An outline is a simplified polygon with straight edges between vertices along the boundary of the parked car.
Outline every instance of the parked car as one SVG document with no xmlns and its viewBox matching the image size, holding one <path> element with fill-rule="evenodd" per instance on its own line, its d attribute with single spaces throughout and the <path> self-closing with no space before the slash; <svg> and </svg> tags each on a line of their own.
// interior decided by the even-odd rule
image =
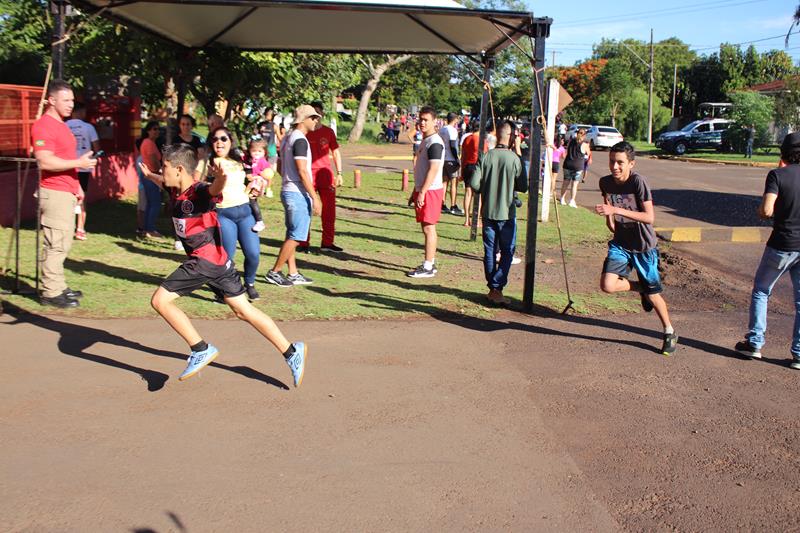
<svg viewBox="0 0 800 533">
<path fill-rule="evenodd" d="M 590 144 L 592 150 L 605 148 L 609 148 L 624 140 L 622 134 L 615 128 L 608 126 L 592 126 L 587 132 L 586 139 Z"/>
<path fill-rule="evenodd" d="M 573 124 L 568 127 L 566 135 L 566 141 L 569 141 L 573 139 L 579 129 L 583 129 L 587 131 L 593 126 L 586 124 Z"/>
<path fill-rule="evenodd" d="M 656 147 L 679 156 L 690 150 L 708 148 L 721 149 L 723 133 L 733 122 L 726 119 L 695 120 L 680 130 L 667 132 L 660 135 L 656 140 Z"/>
</svg>

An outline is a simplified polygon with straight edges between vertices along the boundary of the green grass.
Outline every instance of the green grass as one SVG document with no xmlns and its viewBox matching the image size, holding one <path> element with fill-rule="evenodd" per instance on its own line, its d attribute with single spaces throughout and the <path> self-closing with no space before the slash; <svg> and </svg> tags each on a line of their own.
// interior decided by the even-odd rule
<svg viewBox="0 0 800 533">
<path fill-rule="evenodd" d="M 267 228 L 261 235 L 262 253 L 257 285 L 263 297 L 255 305 L 282 320 L 311 319 L 384 318 L 449 313 L 481 317 L 493 316 L 495 310 L 485 307 L 481 241 L 471 242 L 460 218 L 444 214 L 438 228 L 440 237 L 437 258 L 439 273 L 435 279 L 416 280 L 405 277 L 405 272 L 422 261 L 422 235 L 411 208 L 405 207 L 407 195 L 399 190 L 399 174 L 364 174 L 362 188 L 342 187 L 338 193 L 337 243 L 347 251 L 342 254 L 300 254 L 298 261 L 301 271 L 315 280 L 313 285 L 284 289 L 263 283 L 263 274 L 272 266 L 284 231 L 282 210 L 278 198 L 262 199 L 262 210 Z M 172 240 L 139 240 L 134 238 L 135 204 L 131 201 L 106 201 L 89 206 L 88 241 L 75 242 L 66 265 L 68 283 L 86 294 L 79 309 L 67 311 L 72 316 L 115 318 L 154 316 L 148 298 L 165 276 L 172 272 L 186 256 L 172 249 Z M 572 247 L 587 245 L 598 246 L 608 238 L 602 219 L 581 208 L 561 210 L 565 241 Z M 34 283 L 35 234 L 30 224 L 21 231 L 21 281 L 28 294 L 3 296 L 10 303 L 35 312 L 44 311 L 30 291 Z M 204 288 L 181 300 L 180 306 L 192 317 L 220 318 L 232 316 L 227 306 L 213 304 L 210 291 Z M 574 295 L 581 313 L 602 309 L 627 309 L 625 300 L 594 293 Z M 536 303 L 560 310 L 566 302 L 562 284 L 551 288 L 540 283 L 536 288 Z M 539 225 L 539 251 L 554 257 L 558 239 L 554 222 Z M 521 301 L 522 283 L 513 283 L 505 290 L 508 297 Z M 320 221 L 315 217 L 312 232 L 312 251 L 320 241 Z M 0 245 L 5 252 L 11 240 L 11 229 L 0 231 Z M 525 216 L 519 218 L 518 246 L 525 246 Z M 162 215 L 159 229 L 167 235 L 170 222 Z M 3 278 L 3 287 L 11 289 L 12 271 Z M 13 268 L 13 257 L 6 256 L 7 265 Z M 240 251 L 234 260 L 243 260 Z"/>
<path fill-rule="evenodd" d="M 743 154 L 733 153 L 722 153 L 715 150 L 697 150 L 689 151 L 680 157 L 692 159 L 725 162 L 748 163 L 752 162 L 767 163 L 774 163 L 776 166 L 780 157 L 779 152 L 776 147 L 766 147 L 764 148 L 755 150 L 752 159 L 744 159 Z M 669 156 L 674 155 L 656 148 L 653 144 L 649 144 L 645 141 L 631 141 L 638 155 L 662 155 Z"/>
</svg>

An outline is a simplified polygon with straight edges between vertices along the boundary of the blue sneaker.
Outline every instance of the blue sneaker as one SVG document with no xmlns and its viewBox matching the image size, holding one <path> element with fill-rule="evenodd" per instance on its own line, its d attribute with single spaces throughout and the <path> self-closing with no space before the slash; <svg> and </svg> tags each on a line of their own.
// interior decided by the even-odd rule
<svg viewBox="0 0 800 533">
<path fill-rule="evenodd" d="M 179 377 L 179 381 L 183 381 L 193 376 L 210 363 L 216 358 L 219 352 L 215 346 L 209 344 L 206 350 L 197 352 L 193 351 L 188 359 L 188 365 L 184 371 Z"/>
<path fill-rule="evenodd" d="M 286 361 L 290 368 L 294 379 L 294 386 L 299 387 L 302 382 L 304 374 L 307 351 L 304 342 L 296 342 L 291 344 L 295 350 L 294 354 L 286 360 Z"/>
</svg>

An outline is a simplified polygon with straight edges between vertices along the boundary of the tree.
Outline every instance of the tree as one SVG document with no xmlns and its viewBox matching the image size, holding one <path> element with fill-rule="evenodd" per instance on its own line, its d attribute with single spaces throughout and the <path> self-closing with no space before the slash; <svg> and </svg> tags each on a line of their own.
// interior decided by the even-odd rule
<svg viewBox="0 0 800 533">
<path fill-rule="evenodd" d="M 786 80 L 785 85 L 785 90 L 775 97 L 775 122 L 777 126 L 790 129 L 796 131 L 800 130 L 800 77 L 795 76 Z"/>
<path fill-rule="evenodd" d="M 348 140 L 350 142 L 356 142 L 360 139 L 367 116 L 367 111 L 372 95 L 375 91 L 381 78 L 387 70 L 411 58 L 411 55 L 403 55 L 399 56 L 391 55 L 386 55 L 384 62 L 377 65 L 374 64 L 370 56 L 366 56 L 362 61 L 370 76 L 362 93 L 354 125 L 350 133 Z"/>
<path fill-rule="evenodd" d="M 582 113 L 586 113 L 590 107 L 593 99 L 597 96 L 597 79 L 608 60 L 604 59 L 589 60 L 572 67 L 559 69 L 555 73 L 556 79 L 573 98 L 573 102 L 565 111 L 565 116 L 572 120 L 579 120 Z"/>
<path fill-rule="evenodd" d="M 744 151 L 745 129 L 752 125 L 756 128 L 755 146 L 762 146 L 768 144 L 769 140 L 768 129 L 774 115 L 774 104 L 772 98 L 753 91 L 737 91 L 730 94 L 730 99 L 734 106 L 731 112 L 731 118 L 735 124 L 731 126 L 726 135 L 727 141 L 738 151 Z"/>
<path fill-rule="evenodd" d="M 610 118 L 612 126 L 616 127 L 617 116 L 624 101 L 629 94 L 631 90 L 635 85 L 630 73 L 625 64 L 617 58 L 608 61 L 598 77 L 597 82 L 599 93 L 603 96 L 604 112 L 604 119 Z"/>
</svg>

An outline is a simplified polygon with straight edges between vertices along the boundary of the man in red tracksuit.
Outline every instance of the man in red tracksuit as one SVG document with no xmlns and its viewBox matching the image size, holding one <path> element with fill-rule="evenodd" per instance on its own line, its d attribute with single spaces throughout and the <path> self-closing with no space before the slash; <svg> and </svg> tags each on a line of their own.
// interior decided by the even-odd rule
<svg viewBox="0 0 800 533">
<path fill-rule="evenodd" d="M 322 204 L 322 235 L 320 251 L 325 252 L 342 252 L 342 248 L 334 244 L 335 233 L 336 199 L 336 187 L 342 185 L 342 161 L 336 135 L 331 128 L 324 126 L 320 119 L 317 123 L 317 128 L 306 135 L 309 143 L 312 157 L 312 178 L 315 189 L 318 193 Z M 319 115 L 323 116 L 323 106 L 321 102 L 315 102 L 311 104 Z M 308 250 L 310 236 L 309 232 L 309 239 L 298 247 L 298 250 Z M 336 170 L 336 176 L 334 176 L 331 164 L 330 154 L 334 155 L 333 160 Z"/>
</svg>

